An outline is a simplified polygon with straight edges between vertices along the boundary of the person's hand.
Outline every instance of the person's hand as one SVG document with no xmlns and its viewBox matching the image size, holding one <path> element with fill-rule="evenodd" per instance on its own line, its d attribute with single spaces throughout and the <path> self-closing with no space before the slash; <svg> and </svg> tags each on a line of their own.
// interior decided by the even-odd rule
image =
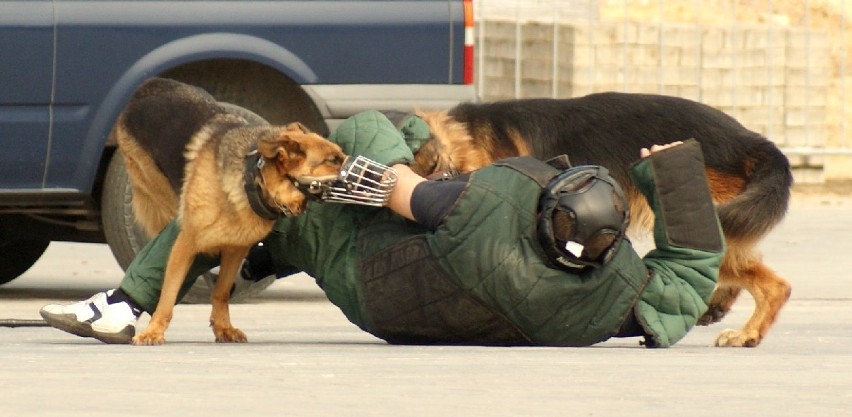
<svg viewBox="0 0 852 417">
<path fill-rule="evenodd" d="M 650 156 L 653 153 L 657 152 L 679 145 L 683 143 L 682 141 L 673 142 L 663 145 L 653 145 L 650 149 L 646 148 L 642 148 L 640 151 L 640 157 L 643 158 Z"/>
</svg>

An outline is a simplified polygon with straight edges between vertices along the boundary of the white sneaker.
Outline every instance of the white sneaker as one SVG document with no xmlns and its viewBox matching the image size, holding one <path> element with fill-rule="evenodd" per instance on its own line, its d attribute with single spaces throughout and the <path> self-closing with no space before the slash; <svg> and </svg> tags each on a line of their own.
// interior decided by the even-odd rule
<svg viewBox="0 0 852 417">
<path fill-rule="evenodd" d="M 82 337 L 92 337 L 105 343 L 112 344 L 129 344 L 135 334 L 135 325 L 138 319 L 129 305 L 125 302 L 109 304 L 107 299 L 115 290 L 98 293 L 86 300 L 64 305 L 58 304 L 50 304 L 41 308 L 40 314 L 49 325 L 60 330 Z"/>
</svg>

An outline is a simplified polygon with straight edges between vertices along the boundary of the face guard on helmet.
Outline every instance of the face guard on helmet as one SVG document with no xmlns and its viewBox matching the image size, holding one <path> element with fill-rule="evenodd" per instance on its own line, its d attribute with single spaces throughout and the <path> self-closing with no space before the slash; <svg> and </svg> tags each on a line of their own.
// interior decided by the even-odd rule
<svg viewBox="0 0 852 417">
<path fill-rule="evenodd" d="M 345 160 L 337 177 L 331 181 L 311 181 L 306 185 L 308 192 L 318 196 L 323 202 L 344 203 L 380 207 L 386 205 L 398 178 L 397 173 L 394 169 L 361 156 L 349 156 Z"/>
<path fill-rule="evenodd" d="M 620 186 L 605 168 L 597 166 L 578 166 L 564 171 L 552 179 L 543 191 L 540 199 L 537 232 L 538 238 L 551 263 L 558 267 L 574 272 L 590 267 L 596 268 L 605 264 L 612 258 L 624 236 L 628 221 L 627 201 Z"/>
</svg>

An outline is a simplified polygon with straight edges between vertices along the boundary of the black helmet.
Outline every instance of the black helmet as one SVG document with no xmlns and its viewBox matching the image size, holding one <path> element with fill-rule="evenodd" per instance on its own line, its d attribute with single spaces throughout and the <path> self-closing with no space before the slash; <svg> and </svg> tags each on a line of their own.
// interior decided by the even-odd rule
<svg viewBox="0 0 852 417">
<path fill-rule="evenodd" d="M 552 265 L 575 272 L 588 267 L 600 267 L 611 259 L 624 237 L 629 218 L 626 199 L 620 186 L 604 167 L 596 166 L 578 166 L 566 170 L 551 179 L 540 198 L 538 220 L 538 238 Z"/>
</svg>

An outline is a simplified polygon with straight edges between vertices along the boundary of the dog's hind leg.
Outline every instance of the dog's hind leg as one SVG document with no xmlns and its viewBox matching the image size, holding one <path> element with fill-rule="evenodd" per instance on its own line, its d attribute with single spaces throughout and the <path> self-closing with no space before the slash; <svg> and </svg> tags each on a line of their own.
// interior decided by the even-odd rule
<svg viewBox="0 0 852 417">
<path fill-rule="evenodd" d="M 730 310 L 732 306 L 737 299 L 741 291 L 741 287 L 721 286 L 716 287 L 712 295 L 707 311 L 699 318 L 698 325 L 706 326 L 721 321 Z"/>
<path fill-rule="evenodd" d="M 743 287 L 742 283 L 738 281 L 738 276 L 748 269 L 750 264 L 756 262 L 759 257 L 754 251 L 754 241 L 744 241 L 728 238 L 726 242 L 727 247 L 720 268 L 717 285 L 711 297 L 707 311 L 698 319 L 698 325 L 708 325 L 719 322 L 726 316 L 738 298 Z"/>
<path fill-rule="evenodd" d="M 219 343 L 240 343 L 248 341 L 244 332 L 232 326 L 229 313 L 229 300 L 231 290 L 242 261 L 248 253 L 249 248 L 235 247 L 230 247 L 221 250 L 221 257 L 220 274 L 211 293 L 211 299 L 212 309 L 210 319 L 210 323 L 215 337 L 215 341 Z"/>
<path fill-rule="evenodd" d="M 723 284 L 722 288 L 744 288 L 753 296 L 755 305 L 752 316 L 740 330 L 728 329 L 721 332 L 716 339 L 715 345 L 725 347 L 754 347 L 760 344 L 763 338 L 774 323 L 781 309 L 789 298 L 791 291 L 791 285 L 765 265 L 756 257 L 750 262 L 742 265 L 737 270 L 730 270 L 723 266 L 720 276 L 720 280 Z M 734 298 L 727 301 L 728 310 Z M 726 304 L 719 304 L 723 309 Z"/>
<path fill-rule="evenodd" d="M 132 206 L 135 220 L 151 238 L 158 233 L 175 217 L 178 207 L 178 199 L 177 192 L 171 186 L 167 178 L 163 175 L 149 156 L 141 151 L 134 141 L 123 140 L 121 151 L 133 192 Z"/>
<path fill-rule="evenodd" d="M 161 345 L 165 343 L 164 334 L 171 320 L 178 293 L 191 265 L 195 258 L 197 251 L 193 243 L 193 238 L 182 230 L 178 235 L 171 250 L 165 272 L 163 285 L 157 306 L 146 329 L 141 333 L 136 335 L 133 339 L 133 345 Z"/>
</svg>

